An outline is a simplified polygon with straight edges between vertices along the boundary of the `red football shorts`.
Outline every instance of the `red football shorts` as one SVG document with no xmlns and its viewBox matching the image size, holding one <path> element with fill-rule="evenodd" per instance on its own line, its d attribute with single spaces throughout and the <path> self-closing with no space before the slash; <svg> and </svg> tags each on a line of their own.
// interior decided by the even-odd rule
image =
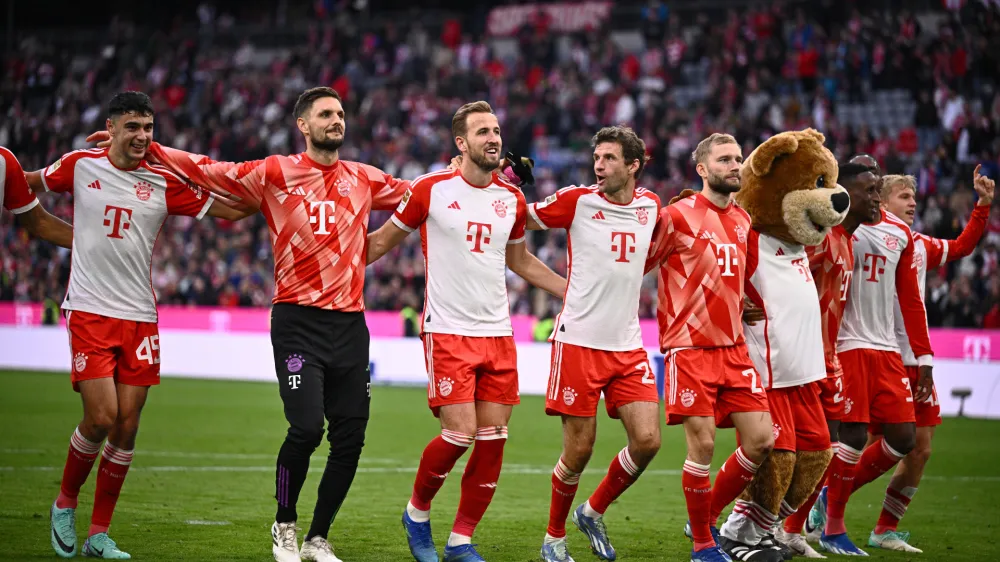
<svg viewBox="0 0 1000 562">
<path fill-rule="evenodd" d="M 429 406 L 437 417 L 441 406 L 482 401 L 513 405 L 519 403 L 519 394 L 516 351 L 513 336 L 493 337 L 479 337 L 434 333 L 424 333 L 423 337 L 425 360 L 429 380 L 428 389 Z"/>
<path fill-rule="evenodd" d="M 592 417 L 596 415 L 599 400 L 603 391 L 608 416 L 618 419 L 618 407 L 635 402 L 659 402 L 654 372 L 649 364 L 647 352 L 643 348 L 621 352 L 599 350 L 556 341 L 552 345 L 551 365 L 545 411 L 549 415 L 565 415 L 581 417 Z"/>
<path fill-rule="evenodd" d="M 932 388 L 932 394 L 925 401 L 915 401 L 914 406 L 916 422 L 916 427 L 935 427 L 942 424 L 942 420 L 940 414 L 940 405 L 935 387 Z M 917 384 L 919 376 L 919 371 L 917 366 L 906 366 L 905 370 L 910 379 L 911 388 L 917 388 Z M 875 435 L 881 435 L 881 424 L 872 423 L 869 428 L 869 432 Z"/>
<path fill-rule="evenodd" d="M 805 385 L 784 388 L 772 389 L 767 392 L 771 416 L 774 428 L 775 450 L 794 451 L 822 451 L 830 448 L 831 444 L 823 403 L 821 402 L 819 380 Z"/>
<path fill-rule="evenodd" d="M 825 419 L 833 421 L 839 421 L 843 419 L 845 415 L 845 402 L 843 372 L 838 361 L 835 371 L 828 371 L 826 378 L 816 382 L 820 392 L 820 398 L 825 414 Z"/>
<path fill-rule="evenodd" d="M 903 366 L 899 352 L 865 349 L 854 349 L 837 354 L 844 372 L 845 416 L 843 421 L 849 423 L 911 423 L 915 421 L 914 406 L 910 380 Z"/>
<path fill-rule="evenodd" d="M 72 365 L 71 379 L 74 390 L 79 391 L 79 381 L 103 378 L 113 378 L 116 382 L 133 386 L 147 386 L 158 385 L 160 381 L 160 357 L 158 328 L 156 323 L 140 322 L 118 319 L 80 311 L 68 311 L 66 316 L 70 342 Z"/>
<path fill-rule="evenodd" d="M 730 415 L 735 412 L 768 411 L 768 401 L 761 384 L 761 380 L 755 369 L 744 344 L 732 346 L 711 348 L 690 348 L 669 351 L 667 355 L 667 386 L 665 393 L 667 420 L 668 425 L 681 424 L 685 417 L 703 416 L 714 417 L 719 427 L 732 427 Z"/>
</svg>

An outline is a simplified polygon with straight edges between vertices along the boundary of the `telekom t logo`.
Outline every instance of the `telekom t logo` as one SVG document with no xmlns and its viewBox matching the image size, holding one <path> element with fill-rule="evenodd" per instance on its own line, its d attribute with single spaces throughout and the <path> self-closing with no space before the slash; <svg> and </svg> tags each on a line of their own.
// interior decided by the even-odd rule
<svg viewBox="0 0 1000 562">
<path fill-rule="evenodd" d="M 737 266 L 737 244 L 725 243 L 716 244 L 716 251 L 718 258 L 718 265 L 723 268 L 722 277 L 735 276 L 735 273 L 732 268 Z"/>
<path fill-rule="evenodd" d="M 309 210 L 310 216 L 310 223 L 319 226 L 315 231 L 316 234 L 325 235 L 332 233 L 327 228 L 328 224 L 333 224 L 334 220 L 335 203 L 332 201 L 311 201 Z"/>
<path fill-rule="evenodd" d="M 467 236 L 466 238 L 468 242 L 473 242 L 473 246 L 470 252 L 477 253 L 482 253 L 481 244 L 489 245 L 492 227 L 490 223 L 481 223 L 469 221 L 467 225 Z"/>
<path fill-rule="evenodd" d="M 885 267 L 887 260 L 886 256 L 867 253 L 864 256 L 863 267 L 863 271 L 868 274 L 865 281 L 874 282 L 879 282 L 878 276 L 885 274 Z"/>
<path fill-rule="evenodd" d="M 812 281 L 811 274 L 808 266 L 807 266 L 804 258 L 796 258 L 791 261 L 792 264 L 796 266 L 801 274 L 803 274 L 807 282 Z"/>
<path fill-rule="evenodd" d="M 853 276 L 853 271 L 849 270 L 843 270 L 841 277 L 841 301 L 846 301 L 848 296 L 849 287 Z"/>
<path fill-rule="evenodd" d="M 105 211 L 103 225 L 112 227 L 111 231 L 107 236 L 112 238 L 121 239 L 123 238 L 122 232 L 129 230 L 132 212 L 132 209 L 110 205 L 107 205 Z"/>
<path fill-rule="evenodd" d="M 612 243 L 611 248 L 613 252 L 619 252 L 618 258 L 614 261 L 619 262 L 628 263 L 627 254 L 636 252 L 636 248 L 634 244 L 636 238 L 636 234 L 632 232 L 626 232 L 612 231 Z"/>
</svg>

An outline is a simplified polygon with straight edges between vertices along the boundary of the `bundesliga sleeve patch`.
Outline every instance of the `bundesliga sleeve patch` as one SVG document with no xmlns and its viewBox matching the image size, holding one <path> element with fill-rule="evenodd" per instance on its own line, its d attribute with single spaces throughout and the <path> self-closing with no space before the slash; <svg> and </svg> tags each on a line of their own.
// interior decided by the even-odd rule
<svg viewBox="0 0 1000 562">
<path fill-rule="evenodd" d="M 58 170 L 61 166 L 62 162 L 62 157 L 60 159 L 51 164 L 45 171 L 45 175 L 50 175 Z"/>
<path fill-rule="evenodd" d="M 535 208 L 543 208 L 555 202 L 557 198 L 557 193 L 549 196 L 544 200 L 535 204 Z"/>
<path fill-rule="evenodd" d="M 407 189 L 404 194 L 396 210 L 397 213 L 402 213 L 406 207 L 409 200 L 411 196 L 411 190 Z"/>
</svg>

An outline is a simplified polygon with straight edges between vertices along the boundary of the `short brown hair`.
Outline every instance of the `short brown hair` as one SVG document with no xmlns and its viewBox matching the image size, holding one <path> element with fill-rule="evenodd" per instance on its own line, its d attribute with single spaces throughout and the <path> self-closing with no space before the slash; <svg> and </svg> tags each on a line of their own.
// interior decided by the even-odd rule
<svg viewBox="0 0 1000 562">
<path fill-rule="evenodd" d="M 648 159 L 646 155 L 646 146 L 643 140 L 628 126 L 611 126 L 600 129 L 593 137 L 591 142 L 593 149 L 602 143 L 616 143 L 621 146 L 623 159 L 627 165 L 638 159 L 639 167 L 634 176 L 637 180 L 640 176 Z"/>
<path fill-rule="evenodd" d="M 895 189 L 895 186 L 899 185 L 916 193 L 916 178 L 911 175 L 899 175 L 894 174 L 881 177 L 882 182 L 880 192 L 881 199 L 884 201 L 890 197 Z"/>
<path fill-rule="evenodd" d="M 467 121 L 468 116 L 475 113 L 494 113 L 490 104 L 485 101 L 478 101 L 466 104 L 459 108 L 453 117 L 452 124 L 452 129 L 453 137 L 465 136 L 468 132 Z"/>
<path fill-rule="evenodd" d="M 297 100 L 293 110 L 293 114 L 296 119 L 304 117 L 311 109 L 316 100 L 326 97 L 331 97 L 342 102 L 341 96 L 335 89 L 328 87 L 315 87 L 306 90 L 301 94 Z"/>
<path fill-rule="evenodd" d="M 723 133 L 714 133 L 701 141 L 692 153 L 692 160 L 695 165 L 704 161 L 708 156 L 715 145 L 728 144 L 739 144 L 733 135 Z"/>
</svg>

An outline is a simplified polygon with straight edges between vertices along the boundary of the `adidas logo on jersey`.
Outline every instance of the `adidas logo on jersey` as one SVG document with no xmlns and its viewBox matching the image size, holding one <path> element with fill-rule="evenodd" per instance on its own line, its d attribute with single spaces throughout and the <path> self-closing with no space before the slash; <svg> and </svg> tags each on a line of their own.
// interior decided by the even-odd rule
<svg viewBox="0 0 1000 562">
<path fill-rule="evenodd" d="M 593 215 L 592 219 L 597 220 L 605 220 L 605 215 L 604 217 L 603 211 L 599 211 L 594 215 Z"/>
<path fill-rule="evenodd" d="M 698 237 L 699 239 L 708 240 L 714 240 L 715 236 L 713 232 L 707 231 L 703 231 Z"/>
<path fill-rule="evenodd" d="M 458 202 L 456 201 L 455 201 L 447 207 L 450 209 L 461 210 L 461 207 L 460 207 Z"/>
<path fill-rule="evenodd" d="M 99 180 L 95 180 L 94 182 L 90 183 L 87 187 L 92 189 L 101 190 L 101 186 Z"/>
<path fill-rule="evenodd" d="M 846 265 L 845 262 L 844 258 L 841 256 L 842 257 L 838 257 L 835 263 L 836 265 L 841 266 Z"/>
<path fill-rule="evenodd" d="M 290 186 L 288 189 L 288 194 L 293 195 L 305 196 L 306 194 L 304 190 L 301 186 Z"/>
<path fill-rule="evenodd" d="M 775 255 L 778 256 L 784 256 L 785 254 L 783 248 L 779 248 L 776 253 Z"/>
</svg>

